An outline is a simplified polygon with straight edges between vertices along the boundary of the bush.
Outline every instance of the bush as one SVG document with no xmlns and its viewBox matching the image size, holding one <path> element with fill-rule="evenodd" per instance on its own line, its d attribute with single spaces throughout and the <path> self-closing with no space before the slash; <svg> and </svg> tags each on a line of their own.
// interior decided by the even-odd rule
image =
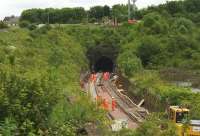
<svg viewBox="0 0 200 136">
<path fill-rule="evenodd" d="M 29 30 L 34 30 L 38 27 L 34 24 L 29 24 L 28 27 Z"/>
<path fill-rule="evenodd" d="M 137 57 L 131 52 L 127 52 L 129 51 L 125 52 L 121 54 L 119 54 L 117 61 L 119 67 L 125 75 L 130 77 L 134 75 L 134 73 L 135 73 L 141 70 L 142 68 L 141 60 Z"/>
<path fill-rule="evenodd" d="M 195 25 L 194 24 L 191 20 L 187 19 L 182 17 L 183 18 L 179 18 L 175 20 L 172 26 L 172 30 L 175 31 L 185 34 L 185 33 L 189 33 L 193 30 Z"/>
<path fill-rule="evenodd" d="M 17 126 L 15 121 L 11 118 L 5 118 L 5 122 L 4 120 L 0 125 L 0 132 L 2 135 L 9 136 L 17 134 L 16 133 Z"/>
<path fill-rule="evenodd" d="M 139 46 L 138 45 L 137 54 L 139 56 L 142 61 L 143 66 L 150 66 L 154 65 L 154 59 L 156 59 L 157 55 L 160 55 L 162 49 L 161 46 L 161 42 L 160 44 L 159 40 L 152 36 L 147 36 L 143 38 Z"/>
<path fill-rule="evenodd" d="M 141 31 L 143 31 L 148 34 L 166 34 L 168 31 L 169 26 L 168 25 L 166 22 L 167 22 L 166 19 L 162 18 L 161 15 L 155 12 L 156 13 L 152 12 L 154 13 L 150 13 L 144 16 L 143 23 L 142 28 L 141 26 Z"/>
<path fill-rule="evenodd" d="M 20 27 L 23 28 L 27 28 L 29 26 L 30 22 L 26 21 L 20 21 L 19 24 Z"/>
<path fill-rule="evenodd" d="M 0 29 L 8 28 L 8 25 L 2 21 L 0 21 Z"/>
<path fill-rule="evenodd" d="M 164 116 L 162 115 L 157 114 L 153 114 L 149 117 L 148 117 L 146 121 L 142 123 L 140 127 L 137 129 L 136 130 L 136 134 L 133 136 L 177 136 L 176 129 L 175 125 L 166 119 L 162 117 Z"/>
</svg>

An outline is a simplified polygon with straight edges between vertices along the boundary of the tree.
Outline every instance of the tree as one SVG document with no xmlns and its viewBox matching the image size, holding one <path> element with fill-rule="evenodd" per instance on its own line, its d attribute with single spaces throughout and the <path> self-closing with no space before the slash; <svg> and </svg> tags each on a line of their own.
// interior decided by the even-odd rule
<svg viewBox="0 0 200 136">
<path fill-rule="evenodd" d="M 184 4 L 182 1 L 168 1 L 164 6 L 168 12 L 169 13 L 172 15 L 174 15 L 178 13 L 184 13 L 185 11 L 183 3 Z"/>
<path fill-rule="evenodd" d="M 99 22 L 100 20 L 101 22 L 101 20 L 104 16 L 104 7 L 100 6 L 97 6 L 90 8 L 89 13 L 89 15 L 90 18 L 95 18 L 95 20 Z"/>
<path fill-rule="evenodd" d="M 112 8 L 112 17 L 114 18 L 118 18 L 116 19 L 120 22 L 125 21 L 128 19 L 128 7 L 126 5 L 122 5 L 118 4 L 119 5 L 114 5 Z"/>
<path fill-rule="evenodd" d="M 134 75 L 134 73 L 140 71 L 142 68 L 141 60 L 135 56 L 132 52 L 128 51 L 126 52 L 125 52 L 119 55 L 117 60 L 118 64 L 119 67 L 126 76 L 130 77 Z"/>
<path fill-rule="evenodd" d="M 183 33 L 191 33 L 194 27 L 194 23 L 190 20 L 182 17 L 181 18 L 177 18 L 174 22 L 172 26 L 172 30 L 175 31 L 185 34 Z"/>
<path fill-rule="evenodd" d="M 0 21 L 0 29 L 8 28 L 8 25 L 2 21 Z"/>
<path fill-rule="evenodd" d="M 151 12 L 153 13 L 150 13 L 144 16 L 143 21 L 143 25 L 141 27 L 141 31 L 142 31 L 149 34 L 164 34 L 168 32 L 168 28 L 169 28 L 168 24 L 165 22 L 168 21 L 163 18 L 156 12 Z"/>
<path fill-rule="evenodd" d="M 187 12 L 191 12 L 195 13 L 200 12 L 200 1 L 198 0 L 185 0 L 184 5 Z"/>
<path fill-rule="evenodd" d="M 149 65 L 153 65 L 152 64 L 157 55 L 161 53 L 161 46 L 158 40 L 155 38 L 151 36 L 147 36 L 149 37 L 144 37 L 139 46 L 137 50 L 137 54 L 142 61 L 142 63 L 145 67 Z"/>
<path fill-rule="evenodd" d="M 104 16 L 107 17 L 111 17 L 111 10 L 109 6 L 105 5 L 103 8 L 104 12 Z"/>
<path fill-rule="evenodd" d="M 41 23 L 41 13 L 44 11 L 41 9 L 28 9 L 30 10 L 26 10 L 22 12 L 20 19 L 22 21 L 23 20 L 24 21 L 28 21 L 32 23 L 37 23 L 37 24 Z"/>
</svg>

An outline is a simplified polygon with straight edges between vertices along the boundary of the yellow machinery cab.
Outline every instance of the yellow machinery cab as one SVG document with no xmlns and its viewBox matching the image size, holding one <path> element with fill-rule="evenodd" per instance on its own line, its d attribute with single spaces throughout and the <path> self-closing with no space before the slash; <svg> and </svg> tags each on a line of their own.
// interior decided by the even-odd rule
<svg viewBox="0 0 200 136">
<path fill-rule="evenodd" d="M 169 111 L 169 119 L 172 120 L 175 124 L 176 122 L 177 132 L 178 136 L 200 136 L 200 120 L 190 120 L 189 127 L 185 125 L 184 125 L 188 120 L 189 109 L 180 107 L 178 106 L 170 106 Z"/>
<path fill-rule="evenodd" d="M 187 123 L 186 122 L 188 119 L 189 109 L 185 108 L 182 108 L 178 106 L 170 106 L 169 111 L 169 119 L 172 120 L 175 124 L 176 122 L 177 132 L 178 136 L 182 136 L 185 134 L 183 133 L 187 131 L 184 130 L 184 126 L 183 123 Z"/>
</svg>

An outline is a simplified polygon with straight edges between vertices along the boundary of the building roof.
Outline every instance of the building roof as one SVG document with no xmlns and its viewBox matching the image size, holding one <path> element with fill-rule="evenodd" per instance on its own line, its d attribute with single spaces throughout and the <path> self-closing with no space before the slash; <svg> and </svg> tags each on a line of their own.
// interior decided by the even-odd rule
<svg viewBox="0 0 200 136">
<path fill-rule="evenodd" d="M 15 16 L 11 16 L 9 17 L 5 17 L 3 21 L 9 24 L 17 24 L 19 20 L 20 17 Z"/>
</svg>

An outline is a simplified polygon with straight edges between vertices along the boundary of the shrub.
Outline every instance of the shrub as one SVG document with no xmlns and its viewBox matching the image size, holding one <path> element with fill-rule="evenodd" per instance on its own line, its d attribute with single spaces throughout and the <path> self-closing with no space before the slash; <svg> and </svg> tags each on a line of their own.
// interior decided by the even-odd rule
<svg viewBox="0 0 200 136">
<path fill-rule="evenodd" d="M 137 57 L 131 52 L 127 52 L 129 51 L 125 52 L 121 54 L 118 56 L 118 60 L 117 60 L 119 68 L 120 68 L 125 75 L 130 77 L 134 75 L 133 74 L 141 70 L 142 68 L 141 60 Z"/>
<path fill-rule="evenodd" d="M 2 21 L 0 21 L 0 29 L 8 28 L 8 25 Z"/>
<path fill-rule="evenodd" d="M 28 27 L 30 23 L 27 21 L 20 21 L 19 26 L 22 28 L 27 28 Z"/>
</svg>

